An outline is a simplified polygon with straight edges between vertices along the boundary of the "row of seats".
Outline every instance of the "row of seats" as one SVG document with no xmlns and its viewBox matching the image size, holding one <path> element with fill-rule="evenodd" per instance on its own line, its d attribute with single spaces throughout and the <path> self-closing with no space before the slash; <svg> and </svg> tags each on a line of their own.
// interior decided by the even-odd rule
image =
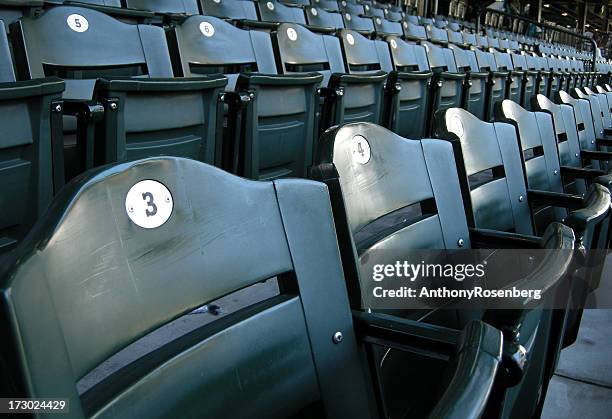
<svg viewBox="0 0 612 419">
<path fill-rule="evenodd" d="M 609 242 L 610 174 L 582 169 L 580 160 L 569 173 L 561 173 L 560 154 L 579 146 L 580 126 L 570 105 L 556 105 L 540 93 L 535 100 L 553 114 L 527 111 L 508 99 L 495 108 L 499 118 L 514 123 L 482 121 L 460 107 L 438 111 L 435 121 L 436 139 L 408 140 L 372 123 L 350 123 L 327 130 L 321 139 L 310 176 L 328 185 L 298 180 L 253 183 L 190 160 L 165 157 L 137 161 L 89 173 L 73 181 L 60 196 L 35 231 L 12 255 L 2 282 L 3 321 L 20 326 L 5 331 L 3 351 L 12 385 L 11 390 L 21 395 L 68 396 L 76 416 L 129 413 L 148 416 L 160 406 L 146 401 L 165 394 L 167 414 L 204 409 L 218 413 L 269 415 L 271 410 L 286 415 L 307 411 L 316 417 L 323 410 L 332 417 L 367 416 L 381 388 L 383 417 L 426 412 L 437 418 L 458 408 L 471 417 L 508 410 L 515 416 L 531 416 L 541 401 L 561 347 L 575 325 L 568 313 L 545 310 L 521 311 L 517 318 L 492 311 L 455 316 L 447 310 L 406 311 L 394 316 L 363 311 L 369 279 L 366 261 L 384 257 L 384 249 L 400 251 L 484 248 L 544 248 L 553 252 L 539 261 L 521 286 L 543 288 L 546 298 L 556 298 L 559 283 L 569 278 L 579 285 L 591 284 L 596 271 L 579 269 L 592 263 L 573 264 L 572 249 L 606 249 Z M 203 304 L 269 277 L 279 277 L 281 294 L 160 348 L 80 395 L 74 384 L 100 362 L 170 320 Z M 173 205 L 154 236 L 136 227 L 125 200 L 130 188 L 142 181 L 161 183 L 172 196 Z M 378 388 L 364 378 L 360 340 L 391 349 L 369 359 L 379 381 Z M 401 397 L 392 397 L 401 371 L 422 371 L 430 381 L 403 381 Z M 567 195 L 564 175 L 585 182 L 575 187 L 586 196 Z M 34 281 L 44 272 L 48 291 L 41 296 Z M 232 344 L 250 348 L 249 356 L 226 351 Z M 460 358 L 439 356 L 441 341 Z M 80 285 L 83 277 L 97 280 L 93 290 Z M 236 373 L 250 385 L 237 393 Z M 488 394 L 504 394 L 499 405 L 487 401 Z M 267 369 L 248 369 L 255 359 L 265 363 Z M 349 306 L 361 332 L 355 336 Z M 530 362 L 525 365 L 523 347 L 529 347 Z M 36 316 L 27 315 L 35 302 L 39 309 Z M 563 298 L 584 298 L 584 290 Z M 98 270 L 100 259 L 113 269 Z M 202 250 L 202 237 L 213 237 Z M 374 333 L 384 325 L 384 339 Z M 417 341 L 400 337 L 408 331 Z M 431 389 L 443 387 L 444 398 Z M 458 362 L 468 353 L 472 362 Z M 158 195 L 147 203 L 164 201 Z M 44 337 L 47 346 L 34 345 Z M 410 212 L 397 218 L 398 210 Z M 465 331 L 459 341 L 457 329 Z"/>
<path fill-rule="evenodd" d="M 104 164 L 162 154 L 187 157 L 217 165 L 239 175 L 255 179 L 270 179 L 289 176 L 305 177 L 317 147 L 315 139 L 326 128 L 343 122 L 366 121 L 389 127 L 406 138 L 422 138 L 429 134 L 434 110 L 462 106 L 483 120 L 491 119 L 495 102 L 507 97 L 527 107 L 537 91 L 552 98 L 559 89 L 594 85 L 597 74 L 583 71 L 571 61 L 493 49 L 489 51 L 466 49 L 454 44 L 414 43 L 395 35 L 373 40 L 345 28 L 336 34 L 313 32 L 301 25 L 283 22 L 274 30 L 242 29 L 218 18 L 194 15 L 164 28 L 154 25 L 125 23 L 95 9 L 64 6 L 46 8 L 39 16 L 24 16 L 10 25 L 10 41 L 0 41 L 0 80 L 11 83 L 20 80 L 3 103 L 12 110 L 21 83 L 55 87 L 45 96 L 45 107 L 23 96 L 22 108 L 4 114 L 28 120 L 31 113 L 41 117 L 26 125 L 28 134 L 21 133 L 11 124 L 5 124 L 10 140 L 2 148 L 7 164 L 3 175 L 10 216 L 2 224 L 4 248 L 9 249 L 27 231 L 65 181 L 83 171 Z M 62 79 L 66 90 L 60 95 Z"/>
<path fill-rule="evenodd" d="M 461 414 L 472 417 L 511 411 L 513 416 L 530 416 L 537 410 L 555 365 L 557 354 L 570 329 L 565 311 L 537 310 L 525 300 L 517 304 L 528 308 L 509 315 L 494 309 L 455 317 L 450 310 L 405 310 L 394 315 L 372 312 L 361 302 L 368 279 L 363 260 L 385 257 L 379 250 L 450 250 L 503 247 L 550 250 L 533 268 L 516 274 L 521 287 L 541 289 L 545 300 L 571 301 L 559 288 L 580 273 L 572 250 L 595 248 L 609 217 L 610 193 L 598 184 L 591 185 L 585 199 L 559 193 L 553 204 L 571 207 L 564 225 L 549 221 L 538 239 L 528 201 L 548 196 L 525 182 L 519 144 L 527 140 L 509 124 L 480 121 L 464 109 L 452 108 L 437 113 L 436 131 L 442 139 L 408 140 L 372 123 L 351 123 L 330 129 L 322 136 L 311 176 L 327 185 L 304 180 L 248 181 L 191 160 L 168 157 L 151 158 L 94 171 L 71 181 L 31 236 L 12 255 L 0 282 L 4 322 L 2 352 L 10 394 L 69 397 L 72 414 L 79 417 L 112 415 L 165 416 L 206 411 L 217 415 L 336 417 L 395 417 L 403 414 L 441 418 Z M 101 362 L 179 315 L 272 276 L 279 280 L 279 294 L 194 331 L 129 364 L 81 395 L 74 384 Z M 138 228 L 125 201 L 130 190 L 143 181 L 163 184 L 173 204 L 164 221 L 153 230 Z M 491 166 L 495 179 L 474 186 L 469 178 Z M 41 295 L 34 281 L 44 273 L 47 290 Z M 552 127 L 550 116 L 524 111 Z M 391 225 L 374 224 L 390 216 L 397 221 Z M 95 278 L 90 288 L 82 285 L 82 278 Z M 410 209 L 410 216 L 395 217 L 401 209 Z M 164 202 L 163 193 L 147 202 Z M 113 269 L 99 270 L 101 260 Z M 37 316 L 28 315 L 36 302 Z M 78 236 L 80 246 L 71 244 Z M 529 362 L 524 362 L 528 346 Z"/>
</svg>

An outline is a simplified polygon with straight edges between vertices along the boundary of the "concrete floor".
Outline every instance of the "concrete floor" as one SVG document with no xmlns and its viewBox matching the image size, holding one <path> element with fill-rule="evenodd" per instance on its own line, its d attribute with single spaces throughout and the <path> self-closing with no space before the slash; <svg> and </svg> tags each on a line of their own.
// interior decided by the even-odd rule
<svg viewBox="0 0 612 419">
<path fill-rule="evenodd" d="M 573 345 L 563 350 L 561 356 L 557 370 L 550 384 L 546 398 L 542 418 L 547 419 L 570 419 L 612 418 L 612 333 L 610 332 L 612 324 L 612 309 L 590 309 L 584 311 L 577 340 Z M 607 264 L 603 277 L 602 282 L 591 298 L 601 307 L 612 307 L 608 302 L 612 294 L 612 259 L 608 257 Z"/>
</svg>

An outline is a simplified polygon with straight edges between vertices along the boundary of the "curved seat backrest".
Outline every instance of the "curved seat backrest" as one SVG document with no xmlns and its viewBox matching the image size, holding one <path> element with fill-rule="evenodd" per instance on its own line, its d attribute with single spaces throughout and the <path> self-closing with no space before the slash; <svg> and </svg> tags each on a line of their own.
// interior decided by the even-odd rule
<svg viewBox="0 0 612 419">
<path fill-rule="evenodd" d="M 372 19 L 368 17 L 363 17 L 359 15 L 349 13 L 345 11 L 342 14 L 345 28 L 357 31 L 361 33 L 370 34 L 375 31 L 374 23 Z"/>
<path fill-rule="evenodd" d="M 189 159 L 161 157 L 122 164 L 87 175 L 67 187 L 27 241 L 18 250 L 19 257 L 0 274 L 0 304 L 7 317 L 3 350 L 9 345 L 20 361 L 13 364 L 14 372 L 28 397 L 68 397 L 71 417 L 99 415 L 146 417 L 177 414 L 196 417 L 204 411 L 214 416 L 287 417 L 322 399 L 328 417 L 360 416 L 369 410 L 366 386 L 354 334 L 327 190 L 324 184 L 302 180 L 252 182 Z M 272 277 L 289 282 L 287 291 L 204 326 L 140 358 L 79 397 L 75 383 L 95 367 L 141 337 L 204 304 Z M 143 228 L 138 225 L 155 203 L 155 223 Z M 343 331 L 342 345 L 335 345 L 331 337 L 335 331 Z M 148 402 L 153 398 L 165 398 L 164 409 Z M 330 366 L 342 365 L 342 373 Z M 337 394 L 352 394 L 350 400 Z"/>
<path fill-rule="evenodd" d="M 170 42 L 176 75 L 182 77 L 197 77 L 208 74 L 222 73 L 230 79 L 227 88 L 233 90 L 239 73 L 277 74 L 274 53 L 271 39 L 268 33 L 261 31 L 252 31 L 240 29 L 221 19 L 210 16 L 191 16 L 169 30 L 170 36 Z M 202 32 L 202 28 L 208 28 L 209 32 L 208 36 Z"/>
<path fill-rule="evenodd" d="M 343 54 L 347 68 L 349 74 L 366 74 L 381 71 L 389 72 L 393 70 L 393 66 L 387 43 L 381 40 L 372 40 L 367 38 L 355 31 L 348 29 L 343 29 L 338 32 L 342 47 Z"/>
<path fill-rule="evenodd" d="M 323 86 L 327 86 L 332 73 L 346 73 L 339 39 L 333 36 L 315 33 L 300 25 L 285 23 L 279 26 L 275 34 L 279 53 L 280 65 L 283 70 L 283 74 L 302 73 L 316 71 L 324 76 Z M 296 36 L 292 37 L 294 32 Z"/>
<path fill-rule="evenodd" d="M 399 22 L 387 20 L 386 18 L 382 17 L 375 17 L 372 19 L 374 23 L 375 32 L 380 35 L 392 35 L 403 36 L 403 28 L 401 23 Z"/>
<path fill-rule="evenodd" d="M 498 122 L 490 123 L 482 121 L 467 111 L 459 108 L 451 108 L 436 113 L 434 131 L 437 137 L 451 141 L 454 147 L 465 207 L 468 215 L 468 224 L 475 227 L 533 235 L 534 231 L 527 198 L 525 180 L 515 128 L 510 124 Z"/>
<path fill-rule="evenodd" d="M 404 29 L 404 34 L 407 38 L 411 39 L 420 40 L 427 40 L 427 35 L 425 27 L 414 23 L 410 21 L 403 21 L 402 25 Z"/>
<path fill-rule="evenodd" d="M 222 18 L 257 21 L 258 19 L 255 3 L 250 1 L 234 0 L 200 0 L 203 15 L 208 16 L 212 16 Z"/>
<path fill-rule="evenodd" d="M 335 0 L 311 0 L 311 4 L 315 6 L 320 7 L 326 10 L 333 11 L 338 11 L 340 10 L 338 2 Z"/>
<path fill-rule="evenodd" d="M 150 25 L 137 25 L 124 23 L 96 10 L 76 7 L 61 6 L 48 9 L 39 17 L 25 17 L 13 24 L 15 50 L 22 51 L 16 58 L 17 68 L 21 79 L 31 79 L 49 76 L 57 76 L 66 80 L 66 90 L 64 97 L 72 99 L 91 99 L 96 78 L 120 76 L 173 78 L 171 63 L 164 31 L 162 28 Z"/>
<path fill-rule="evenodd" d="M 564 186 L 562 181 L 559 157 L 557 147 L 557 138 L 555 134 L 552 115 L 544 112 L 529 112 L 516 103 L 510 100 L 504 100 L 497 105 L 496 112 L 496 120 L 510 123 L 516 126 L 524 166 L 527 184 L 529 189 L 560 193 L 564 193 Z M 538 233 L 542 234 L 546 227 L 553 221 L 562 221 L 567 215 L 567 211 L 563 208 L 544 206 L 533 209 L 534 220 L 538 229 Z"/>
<path fill-rule="evenodd" d="M 600 116 L 602 120 L 604 130 L 612 128 L 612 117 L 610 111 L 610 109 L 606 95 L 602 93 L 596 93 L 588 87 L 584 86 L 582 89 L 587 96 L 591 96 L 597 98 L 599 105 Z"/>
<path fill-rule="evenodd" d="M 573 106 L 580 144 L 581 150 L 597 150 L 594 124 L 591 114 L 591 109 L 589 101 L 585 99 L 578 99 L 573 97 L 565 91 L 558 91 L 558 97 L 561 102 Z"/>
<path fill-rule="evenodd" d="M 4 23 L 1 19 L 0 22 L 0 83 L 14 82 L 16 80 L 10 51 Z"/>
<path fill-rule="evenodd" d="M 275 23 L 280 22 L 284 22 L 302 24 L 306 24 L 306 21 L 304 11 L 301 7 L 295 7 L 289 6 L 275 0 L 257 0 L 256 2 L 259 12 L 260 20 L 263 22 L 271 22 Z"/>
<path fill-rule="evenodd" d="M 468 230 L 451 146 L 446 142 L 428 139 L 420 140 L 408 140 L 382 127 L 367 123 L 354 123 L 328 130 L 322 137 L 312 173 L 315 178 L 324 180 L 340 187 L 330 186 L 336 213 L 336 223 L 341 243 L 351 243 L 355 259 L 350 262 L 359 267 L 359 259 L 366 263 L 369 256 L 379 258 L 385 253 L 376 253 L 381 249 L 409 250 L 422 249 L 456 249 L 470 246 Z"/>
<path fill-rule="evenodd" d="M 307 22 L 309 26 L 323 28 L 331 28 L 340 29 L 344 28 L 344 22 L 341 13 L 328 11 L 314 6 L 305 6 L 304 8 Z"/>
</svg>

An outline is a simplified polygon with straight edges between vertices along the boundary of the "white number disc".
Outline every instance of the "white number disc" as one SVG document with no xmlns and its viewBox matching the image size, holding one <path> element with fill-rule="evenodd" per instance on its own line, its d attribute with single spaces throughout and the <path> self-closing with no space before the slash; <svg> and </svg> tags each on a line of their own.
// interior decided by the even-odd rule
<svg viewBox="0 0 612 419">
<path fill-rule="evenodd" d="M 141 227 L 147 229 L 157 228 L 164 224 L 172 214 L 173 208 L 173 201 L 171 193 L 162 183 L 152 180 L 144 180 L 133 185 L 126 196 L 125 203 L 125 208 L 128 216 L 132 222 Z"/>
<path fill-rule="evenodd" d="M 215 31 L 213 25 L 208 22 L 202 22 L 199 26 L 199 28 L 202 34 L 207 37 L 211 37 L 214 35 Z"/>
<path fill-rule="evenodd" d="M 353 35 L 349 33 L 346 37 L 347 41 L 350 45 L 354 45 L 355 43 L 355 41 Z"/>
<path fill-rule="evenodd" d="M 291 28 L 288 28 L 286 32 L 288 37 L 291 41 L 293 41 L 297 40 L 298 35 L 295 29 L 290 27 Z"/>
<path fill-rule="evenodd" d="M 273 3 L 271 2 L 267 2 L 266 5 L 269 10 L 273 11 L 275 7 Z"/>
<path fill-rule="evenodd" d="M 346 13 L 345 16 L 346 20 L 349 21 L 352 19 L 351 15 L 348 13 Z"/>
<path fill-rule="evenodd" d="M 313 8 L 311 9 L 311 13 L 313 16 L 317 16 L 318 12 L 317 9 Z"/>
<path fill-rule="evenodd" d="M 395 49 L 397 48 L 397 43 L 395 39 L 391 39 L 390 43 L 392 48 Z"/>
<path fill-rule="evenodd" d="M 371 151 L 369 143 L 363 136 L 357 135 L 353 139 L 351 150 L 353 157 L 358 163 L 363 164 L 368 163 L 371 157 Z"/>
<path fill-rule="evenodd" d="M 380 20 L 382 19 L 378 18 L 376 19 L 376 23 L 380 25 L 382 21 Z"/>
<path fill-rule="evenodd" d="M 408 27 L 408 24 L 405 20 L 403 23 L 403 27 L 406 28 Z"/>
<path fill-rule="evenodd" d="M 88 20 L 84 16 L 77 14 L 72 14 L 68 16 L 67 21 L 68 26 L 74 31 L 80 33 L 84 32 L 88 30 L 89 26 Z"/>
</svg>

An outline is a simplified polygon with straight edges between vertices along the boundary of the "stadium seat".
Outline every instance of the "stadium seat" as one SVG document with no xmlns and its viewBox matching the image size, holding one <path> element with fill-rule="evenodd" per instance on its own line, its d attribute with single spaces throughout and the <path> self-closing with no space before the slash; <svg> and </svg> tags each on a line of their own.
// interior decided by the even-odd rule
<svg viewBox="0 0 612 419">
<path fill-rule="evenodd" d="M 429 97 L 430 85 L 433 74 L 429 66 L 426 52 L 423 46 L 410 43 L 403 40 L 399 37 L 390 36 L 385 40 L 389 43 L 394 72 L 390 73 L 387 83 L 387 90 L 394 88 L 398 90 L 396 94 L 392 96 L 385 114 L 390 118 L 387 125 L 395 132 L 405 138 L 424 138 L 428 132 L 428 127 L 426 123 L 428 119 L 427 115 L 429 111 Z"/>
<path fill-rule="evenodd" d="M 342 40 L 334 36 L 314 33 L 301 26 L 293 24 L 281 24 L 275 34 L 279 55 L 278 60 L 284 74 L 301 74 L 308 71 L 315 71 L 323 75 L 323 79 L 321 93 L 325 101 L 320 127 L 324 129 L 332 125 L 355 121 L 383 122 L 383 110 L 384 90 L 387 74 L 381 68 L 392 68 L 387 47 L 383 41 L 372 41 L 351 30 L 341 30 L 338 35 Z M 342 47 L 344 48 L 347 64 L 343 60 Z"/>
<path fill-rule="evenodd" d="M 286 5 L 281 2 L 274 0 L 257 0 L 256 3 L 259 13 L 260 21 L 272 23 L 289 22 L 305 25 L 306 21 L 304 11 L 301 7 L 295 7 Z"/>
<path fill-rule="evenodd" d="M 191 16 L 169 31 L 170 47 L 175 60 L 176 76 L 191 77 L 214 73 L 224 73 L 229 79 L 227 90 L 225 100 L 230 106 L 222 165 L 233 172 L 252 179 L 272 179 L 285 176 L 304 177 L 312 159 L 317 104 L 316 91 L 323 77 L 315 73 L 288 76 L 278 74 L 270 34 L 263 31 L 252 31 L 240 29 L 223 20 L 212 17 Z M 211 28 L 212 36 L 204 36 L 201 31 L 202 26 Z M 278 30 L 285 30 L 282 24 Z"/>
<path fill-rule="evenodd" d="M 574 89 L 575 97 L 590 100 L 593 118 L 598 118 L 598 122 L 601 121 L 603 131 L 602 138 L 608 135 L 612 135 L 612 118 L 606 95 L 601 93 L 596 93 L 588 87 L 584 87 L 581 89 Z M 594 98 L 596 102 L 592 100 Z"/>
<path fill-rule="evenodd" d="M 0 214 L 0 254 L 11 250 L 25 235 L 50 204 L 53 196 L 63 186 L 63 158 L 61 148 L 61 113 L 62 105 L 61 96 L 65 85 L 60 79 L 50 78 L 19 82 L 16 81 L 3 21 L 0 19 Z"/>
<path fill-rule="evenodd" d="M 194 160 L 165 157 L 127 163 L 89 174 L 71 185 L 0 275 L 0 305 L 3 323 L 2 337 L 3 381 L 12 383 L 14 392 L 23 396 L 68 399 L 71 417 L 113 416 L 160 417 L 209 415 L 213 417 L 350 417 L 377 418 L 385 407 L 377 403 L 379 389 L 366 371 L 366 350 L 383 342 L 397 347 L 401 343 L 413 367 L 435 366 L 438 377 L 427 401 L 417 400 L 433 418 L 447 417 L 446 412 L 457 412 L 470 417 L 482 417 L 501 359 L 502 336 L 499 330 L 478 321 L 468 324 L 463 332 L 362 312 L 350 312 L 327 189 L 323 184 L 299 179 L 260 183 L 241 179 Z M 76 383 L 104 361 L 151 332 L 209 302 L 276 276 L 280 292 L 178 337 L 120 368 L 80 395 Z M 157 214 L 145 230 L 137 225 L 146 221 L 136 213 L 147 211 L 157 201 Z M 571 237 L 561 229 L 560 246 L 571 242 Z M 152 197 L 147 203 L 138 199 L 143 192 Z M 127 198 L 133 211 L 125 208 Z M 163 398 L 165 403 L 150 403 Z"/>
<path fill-rule="evenodd" d="M 506 69 L 498 69 L 493 53 L 476 49 L 474 52 L 477 65 L 476 70 L 488 74 L 485 96 L 486 99 L 484 117 L 485 120 L 491 120 L 493 116 L 493 108 L 496 102 L 500 101 L 506 98 L 509 88 L 510 71 Z"/>
<path fill-rule="evenodd" d="M 516 53 L 512 53 L 511 56 L 515 70 L 520 71 L 523 73 L 521 96 L 520 104 L 527 109 L 530 109 L 532 98 L 537 94 L 538 78 L 538 71 L 529 67 L 527 63 L 526 56 Z"/>
<path fill-rule="evenodd" d="M 221 18 L 238 20 L 257 21 L 258 19 L 255 3 L 251 1 L 233 0 L 200 0 L 203 15 Z"/>
<path fill-rule="evenodd" d="M 489 75 L 489 72 L 481 72 L 478 65 L 475 52 L 471 50 L 465 50 L 450 43 L 448 47 L 453 53 L 456 66 L 458 73 L 466 73 L 463 92 L 464 96 L 462 100 L 466 109 L 481 119 L 486 119 L 487 105 L 492 100 L 487 95 L 493 92 L 487 87 Z"/>
<path fill-rule="evenodd" d="M 440 109 L 445 109 L 464 106 L 464 90 L 467 77 L 467 73 L 459 73 L 455 62 L 455 58 L 452 50 L 448 48 L 444 48 L 428 42 L 422 43 L 426 50 L 430 67 L 434 74 L 432 80 L 432 86 L 430 100 L 430 107 L 431 111 L 427 124 L 429 128 L 433 121 L 432 115 L 433 111 Z"/>
<path fill-rule="evenodd" d="M 427 35 L 425 27 L 412 23 L 409 21 L 403 21 L 402 25 L 404 29 L 404 37 L 408 40 L 416 41 L 420 41 L 427 40 Z"/>
<path fill-rule="evenodd" d="M 517 130 L 517 136 L 523 160 L 528 193 L 534 190 L 554 193 L 557 197 L 559 203 L 563 200 L 575 199 L 577 197 L 581 200 L 581 195 L 566 195 L 562 179 L 567 170 L 561 170 L 561 165 L 552 114 L 542 112 L 530 112 L 510 100 L 505 100 L 496 106 L 496 120 L 513 123 Z M 541 234 L 548 224 L 554 221 L 563 221 L 567 215 L 567 208 L 550 205 L 533 205 L 532 211 L 537 233 Z M 603 237 L 604 249 L 607 245 L 606 234 L 601 234 L 602 221 L 596 218 L 588 221 L 588 226 L 582 226 L 585 232 L 584 240 L 588 241 L 583 244 L 587 250 L 603 245 L 597 241 L 599 237 Z M 585 203 L 588 203 L 589 196 L 595 193 L 594 188 L 604 189 L 609 194 L 606 188 L 600 185 L 591 185 L 585 196 Z M 591 210 L 595 215 L 598 211 L 585 204 L 584 208 Z M 575 169 L 570 173 L 576 173 Z M 595 242 L 590 241 L 594 237 Z"/>
<path fill-rule="evenodd" d="M 349 297 L 353 303 L 363 305 L 367 308 L 370 270 L 370 263 L 388 263 L 388 259 L 418 257 L 418 250 L 446 249 L 450 251 L 470 248 L 477 243 L 486 246 L 486 240 L 505 241 L 498 234 L 481 230 L 469 230 L 465 217 L 452 146 L 444 141 L 428 139 L 418 141 L 405 139 L 380 127 L 362 123 L 346 125 L 329 130 L 323 135 L 312 174 L 315 179 L 324 181 L 329 186 L 345 274 L 349 288 Z M 521 327 L 521 342 L 530 340 L 535 333 L 542 334 L 538 340 L 547 335 L 545 320 L 540 321 L 539 310 L 524 315 L 530 318 L 525 324 L 533 322 L 541 324 L 539 328 Z M 404 310 L 403 315 L 409 318 L 416 315 L 425 322 L 450 321 L 454 313 L 448 310 L 433 310 L 427 315 L 418 310 Z M 397 360 L 398 354 L 391 351 L 380 361 L 384 369 L 390 369 L 395 373 L 382 376 L 391 382 L 402 368 L 392 368 L 402 365 Z M 514 327 L 515 333 L 519 327 L 510 319 L 492 311 L 483 315 L 493 323 L 505 323 L 508 331 Z M 552 224 L 546 238 L 554 232 L 573 237 L 571 230 L 559 224 Z M 404 404 L 415 401 L 411 399 L 410 383 L 408 379 L 402 388 Z M 516 246 L 523 236 L 509 234 L 505 236 L 508 247 Z M 529 237 L 524 243 L 537 247 L 543 242 Z M 387 403 L 408 414 L 405 406 Z M 504 337 L 512 342 L 511 332 Z M 533 370 L 540 369 L 541 365 L 534 365 Z M 535 386 L 532 381 L 524 386 Z M 467 316 L 465 311 L 456 315 Z M 483 316 L 481 312 L 469 314 Z M 435 316 L 447 318 L 433 320 Z"/>
<path fill-rule="evenodd" d="M 344 28 L 356 31 L 361 34 L 369 37 L 375 30 L 373 20 L 370 18 L 364 17 L 346 12 L 343 13 Z"/>
<path fill-rule="evenodd" d="M 403 35 L 403 28 L 400 22 L 391 21 L 384 18 L 378 17 L 371 18 L 373 19 L 375 31 L 375 36 L 379 38 L 383 38 L 388 35 L 401 36 Z"/>
<path fill-rule="evenodd" d="M 494 51 L 493 54 L 498 71 L 508 72 L 509 76 L 507 82 L 507 87 L 505 97 L 517 103 L 521 103 L 521 94 L 523 87 L 524 71 L 519 70 L 514 68 L 511 54 L 506 52 Z"/>
<path fill-rule="evenodd" d="M 157 155 L 173 155 L 192 158 L 211 163 L 215 162 L 218 96 L 228 81 L 222 76 L 214 76 L 190 79 L 174 79 L 164 30 L 160 27 L 123 23 L 98 11 L 86 8 L 57 6 L 49 9 L 39 17 L 25 17 L 11 26 L 12 38 L 19 78 L 27 80 L 48 76 L 56 76 L 66 80 L 64 114 L 77 116 L 77 120 L 65 118 L 67 178 L 97 165 Z"/>
<path fill-rule="evenodd" d="M 344 28 L 344 22 L 341 14 L 337 12 L 332 12 L 313 6 L 305 6 L 304 9 L 308 26 L 313 31 L 321 30 L 321 28 L 328 29 L 340 29 Z"/>
<path fill-rule="evenodd" d="M 341 2 L 340 0 L 340 5 L 341 11 L 345 11 L 351 14 L 358 15 L 364 15 L 364 5 L 358 2 L 354 1 L 352 1 L 342 0 Z"/>
<path fill-rule="evenodd" d="M 340 9 L 337 1 L 335 0 L 311 0 L 311 4 L 319 8 L 322 8 L 329 11 L 336 11 L 336 12 L 340 11 Z"/>
</svg>

